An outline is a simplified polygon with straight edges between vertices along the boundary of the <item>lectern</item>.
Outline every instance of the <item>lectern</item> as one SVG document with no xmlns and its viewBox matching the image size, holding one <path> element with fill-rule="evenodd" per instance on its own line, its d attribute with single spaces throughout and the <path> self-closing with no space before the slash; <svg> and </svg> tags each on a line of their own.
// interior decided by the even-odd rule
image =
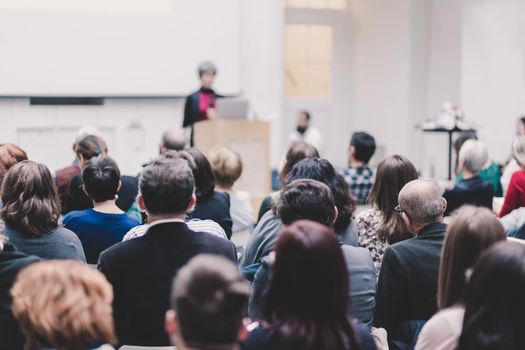
<svg viewBox="0 0 525 350">
<path fill-rule="evenodd" d="M 263 197 L 270 193 L 271 189 L 271 173 L 269 163 L 269 123 L 260 121 L 252 121 L 241 119 L 216 119 L 199 122 L 194 125 L 194 135 L 195 147 L 199 149 L 206 154 L 215 146 L 222 146 L 227 147 L 239 153 L 243 161 L 243 174 L 235 186 L 238 190 L 247 191 L 253 198 L 252 204 L 257 207 Z"/>
</svg>

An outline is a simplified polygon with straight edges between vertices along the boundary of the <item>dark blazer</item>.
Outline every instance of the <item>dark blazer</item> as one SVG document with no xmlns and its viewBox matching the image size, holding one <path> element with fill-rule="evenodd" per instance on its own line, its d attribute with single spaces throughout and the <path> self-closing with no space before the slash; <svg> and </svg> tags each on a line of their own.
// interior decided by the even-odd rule
<svg viewBox="0 0 525 350">
<path fill-rule="evenodd" d="M 84 210 L 93 208 L 93 202 L 85 193 L 82 187 L 83 183 L 81 174 L 74 176 L 70 184 L 68 202 L 68 206 L 64 213 L 65 214 L 77 210 Z M 138 180 L 136 177 L 126 176 L 121 176 L 122 185 L 117 194 L 118 198 L 116 204 L 120 209 L 126 212 L 128 211 L 134 202 L 138 193 Z"/>
<path fill-rule="evenodd" d="M 170 346 L 170 341 L 164 329 L 165 312 L 169 309 L 169 295 L 173 278 L 179 269 L 195 256 L 202 253 L 222 255 L 234 262 L 237 262 L 235 246 L 229 241 L 206 233 L 191 231 L 184 222 L 167 222 L 151 226 L 143 237 L 132 239 L 118 244 L 109 248 L 101 254 L 98 266 L 99 270 L 104 274 L 113 287 L 114 295 L 113 307 L 115 327 L 120 344 L 148 346 Z"/>
<path fill-rule="evenodd" d="M 485 207 L 492 210 L 492 204 L 494 193 L 494 189 L 492 184 L 483 180 L 478 176 L 468 179 L 463 179 L 455 185 L 453 189 L 445 191 L 443 196 L 447 201 L 447 208 L 445 214 L 446 216 L 463 205 L 466 204 Z"/>
<path fill-rule="evenodd" d="M 193 218 L 204 220 L 208 219 L 216 222 L 223 228 L 228 238 L 230 238 L 232 234 L 232 227 L 233 223 L 230 212 L 230 198 L 228 193 L 222 192 L 214 191 L 210 197 L 203 199 L 199 199 L 196 204 L 194 210 L 190 215 Z"/>
<path fill-rule="evenodd" d="M 443 223 L 433 223 L 422 229 L 416 237 L 397 243 L 387 248 L 383 257 L 376 296 L 376 306 L 374 316 L 374 326 L 385 328 L 389 335 L 389 340 L 396 337 L 399 332 L 398 328 L 404 321 L 427 320 L 437 311 L 437 285 L 441 251 L 447 225 Z"/>
<path fill-rule="evenodd" d="M 186 99 L 184 111 L 183 127 L 191 127 L 191 132 L 190 145 L 193 146 L 194 144 L 194 139 L 193 135 L 194 135 L 193 125 L 200 120 L 200 116 L 199 105 L 200 101 L 199 96 L 202 89 L 200 89 L 189 95 Z M 214 91 L 210 89 L 210 91 L 214 94 L 216 98 L 221 98 L 221 95 L 217 95 Z"/>
<path fill-rule="evenodd" d="M 24 338 L 20 330 L 17 322 L 12 314 L 11 307 L 11 301 L 10 290 L 14 283 L 17 276 L 18 272 L 30 264 L 40 260 L 38 257 L 24 254 L 16 249 L 13 245 L 6 243 L 3 250 L 0 250 L 0 350 L 22 350 L 24 343 Z"/>
</svg>

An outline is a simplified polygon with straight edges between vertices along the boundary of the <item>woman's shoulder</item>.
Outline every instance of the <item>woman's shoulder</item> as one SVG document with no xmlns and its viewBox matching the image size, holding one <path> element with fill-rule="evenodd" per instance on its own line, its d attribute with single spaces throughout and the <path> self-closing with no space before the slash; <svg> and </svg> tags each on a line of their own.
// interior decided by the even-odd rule
<svg viewBox="0 0 525 350">
<path fill-rule="evenodd" d="M 437 349 L 455 349 L 459 337 L 461 333 L 464 314 L 464 308 L 456 305 L 455 307 L 447 308 L 440 311 L 429 320 L 422 329 L 416 345 L 416 350 Z"/>
</svg>

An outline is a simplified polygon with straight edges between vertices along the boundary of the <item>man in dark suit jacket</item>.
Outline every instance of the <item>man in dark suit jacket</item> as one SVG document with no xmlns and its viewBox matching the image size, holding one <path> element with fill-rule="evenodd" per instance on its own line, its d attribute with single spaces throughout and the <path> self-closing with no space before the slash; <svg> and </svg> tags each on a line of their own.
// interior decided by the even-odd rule
<svg viewBox="0 0 525 350">
<path fill-rule="evenodd" d="M 167 346 L 171 343 L 164 329 L 164 316 L 169 307 L 169 294 L 172 279 L 179 269 L 193 257 L 202 253 L 221 255 L 236 263 L 236 253 L 234 245 L 229 241 L 206 233 L 191 231 L 184 222 L 185 212 L 195 204 L 194 179 L 186 160 L 160 157 L 143 169 L 140 180 L 139 207 L 147 212 L 150 226 L 144 236 L 120 243 L 108 249 L 101 254 L 98 267 L 112 285 L 114 292 L 113 308 L 116 331 L 120 344 L 148 346 Z"/>
<path fill-rule="evenodd" d="M 421 180 L 415 180 L 406 184 L 400 192 L 398 198 L 399 204 L 396 210 L 402 216 L 408 227 L 415 237 L 395 244 L 387 248 L 383 258 L 376 297 L 376 307 L 374 317 L 374 326 L 387 329 L 391 349 L 407 349 L 414 343 L 421 327 L 437 310 L 437 286 L 441 252 L 446 226 L 443 222 L 443 214 L 446 208 L 446 200 L 442 198 L 440 188 L 433 182 Z"/>
</svg>

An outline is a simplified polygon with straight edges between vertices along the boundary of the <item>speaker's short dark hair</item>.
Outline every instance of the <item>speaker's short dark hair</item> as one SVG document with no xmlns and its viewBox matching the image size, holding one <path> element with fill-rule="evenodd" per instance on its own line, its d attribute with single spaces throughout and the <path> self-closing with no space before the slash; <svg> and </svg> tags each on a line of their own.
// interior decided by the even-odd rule
<svg viewBox="0 0 525 350">
<path fill-rule="evenodd" d="M 250 290 L 249 285 L 242 277 L 236 265 L 225 258 L 220 256 L 201 254 L 194 258 L 178 272 L 174 281 L 171 293 L 171 308 L 176 310 L 182 337 L 188 347 L 231 345 L 237 343 L 237 336 L 246 312 Z"/>
<path fill-rule="evenodd" d="M 308 220 L 317 222 L 330 227 L 332 226 L 334 219 L 335 200 L 329 187 L 323 183 L 316 180 L 306 179 L 299 179 L 291 182 L 284 187 L 274 208 L 277 215 L 285 225 L 289 225 L 299 220 Z"/>
<path fill-rule="evenodd" d="M 161 156 L 154 160 L 147 166 L 142 171 L 139 184 L 140 192 L 143 198 L 146 209 L 153 214 L 180 214 L 185 212 L 190 201 L 194 190 L 194 178 L 192 172 L 186 160 L 181 158 L 172 158 Z"/>
<path fill-rule="evenodd" d="M 98 202 L 114 199 L 117 193 L 120 179 L 120 171 L 116 162 L 112 158 L 94 157 L 85 164 L 82 171 L 82 180 L 86 191 L 88 195 L 93 201 Z"/>
<path fill-rule="evenodd" d="M 365 132 L 355 132 L 352 136 L 350 145 L 354 147 L 355 151 L 354 157 L 359 161 L 366 163 L 368 163 L 374 154 L 376 149 L 376 145 L 374 137 L 369 134 Z"/>
</svg>

